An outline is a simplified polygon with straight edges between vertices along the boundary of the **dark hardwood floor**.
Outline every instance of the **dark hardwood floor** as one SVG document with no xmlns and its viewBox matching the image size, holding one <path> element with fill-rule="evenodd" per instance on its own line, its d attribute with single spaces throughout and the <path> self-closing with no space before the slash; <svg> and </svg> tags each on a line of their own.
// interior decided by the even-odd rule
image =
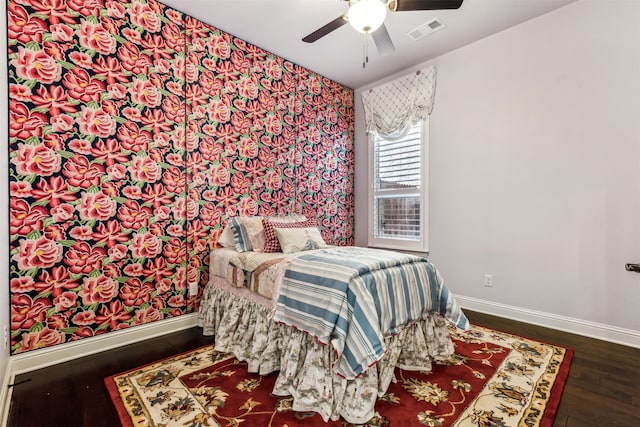
<svg viewBox="0 0 640 427">
<path fill-rule="evenodd" d="M 174 333 L 21 375 L 16 378 L 8 421 L 8 427 L 79 427 L 119 426 L 119 420 L 103 382 L 104 377 L 131 369 L 150 362 L 211 343 L 211 338 L 203 337 L 199 328 Z M 572 348 L 575 352 L 569 376 L 555 422 L 554 427 L 581 427 L 640 426 L 640 349 L 631 348 L 558 331 L 465 310 L 472 323 Z"/>
</svg>

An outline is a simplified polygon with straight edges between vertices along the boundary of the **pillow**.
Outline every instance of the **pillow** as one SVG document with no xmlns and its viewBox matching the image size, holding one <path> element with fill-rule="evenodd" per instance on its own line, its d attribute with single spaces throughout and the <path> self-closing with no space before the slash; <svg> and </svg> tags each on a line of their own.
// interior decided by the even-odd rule
<svg viewBox="0 0 640 427">
<path fill-rule="evenodd" d="M 235 247 L 236 251 L 241 252 L 252 251 L 253 247 L 245 226 L 243 222 L 237 217 L 233 217 L 230 221 L 231 226 L 233 231 Z"/>
<path fill-rule="evenodd" d="M 265 236 L 262 218 L 273 219 L 283 223 L 290 222 L 303 221 L 307 218 L 302 215 L 290 215 L 288 216 L 272 217 L 250 216 L 238 216 L 230 219 L 228 225 L 230 229 L 232 244 L 227 247 L 234 248 L 239 252 L 253 251 L 258 252 L 263 252 L 265 247 Z M 229 235 L 224 237 L 228 239 Z"/>
<path fill-rule="evenodd" d="M 235 241 L 234 236 L 233 229 L 230 223 L 228 223 L 223 230 L 218 239 L 218 244 L 224 248 L 235 249 Z"/>
<path fill-rule="evenodd" d="M 315 220 L 310 220 L 295 222 L 280 222 L 272 221 L 267 218 L 263 218 L 262 221 L 264 230 L 265 240 L 264 252 L 283 252 L 274 228 L 300 228 L 317 227 L 317 224 Z"/>
<path fill-rule="evenodd" d="M 291 253 L 323 248 L 326 248 L 327 246 L 320 233 L 318 227 L 307 227 L 303 228 L 275 228 L 275 232 L 278 238 L 283 253 L 287 254 Z"/>
</svg>

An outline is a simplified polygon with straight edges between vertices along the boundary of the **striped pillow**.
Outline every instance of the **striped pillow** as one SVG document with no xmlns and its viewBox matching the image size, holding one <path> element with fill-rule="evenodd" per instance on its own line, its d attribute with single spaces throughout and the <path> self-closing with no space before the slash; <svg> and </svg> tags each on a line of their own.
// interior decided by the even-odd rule
<svg viewBox="0 0 640 427">
<path fill-rule="evenodd" d="M 245 227 L 244 226 L 241 221 L 238 217 L 235 217 L 230 220 L 231 227 L 233 232 L 236 251 L 240 252 L 251 251 L 253 250 L 252 245 Z"/>
<path fill-rule="evenodd" d="M 282 249 L 274 228 L 300 228 L 317 227 L 318 225 L 316 221 L 311 219 L 309 220 L 298 222 L 274 222 L 264 218 L 262 219 L 265 236 L 265 245 L 264 252 L 282 252 Z"/>
</svg>

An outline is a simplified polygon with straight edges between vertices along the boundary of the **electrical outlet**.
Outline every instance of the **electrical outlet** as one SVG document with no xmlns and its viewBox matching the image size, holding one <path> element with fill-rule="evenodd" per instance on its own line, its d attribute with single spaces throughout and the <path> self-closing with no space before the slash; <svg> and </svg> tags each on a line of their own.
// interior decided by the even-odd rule
<svg viewBox="0 0 640 427">
<path fill-rule="evenodd" d="M 3 340 L 4 345 L 4 349 L 7 349 L 9 345 L 9 332 L 8 327 L 6 324 L 3 329 L 4 333 L 4 342 Z"/>
<path fill-rule="evenodd" d="M 485 274 L 484 279 L 484 286 L 487 287 L 493 287 L 493 275 L 491 274 Z"/>
<path fill-rule="evenodd" d="M 198 284 L 196 283 L 191 283 L 189 286 L 189 295 L 192 296 L 197 296 L 198 292 Z"/>
</svg>

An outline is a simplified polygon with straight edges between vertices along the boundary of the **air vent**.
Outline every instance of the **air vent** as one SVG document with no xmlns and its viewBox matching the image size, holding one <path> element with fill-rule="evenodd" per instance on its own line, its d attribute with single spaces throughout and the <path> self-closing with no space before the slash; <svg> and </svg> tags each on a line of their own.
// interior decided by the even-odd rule
<svg viewBox="0 0 640 427">
<path fill-rule="evenodd" d="M 437 18 L 435 18 L 423 24 L 408 32 L 407 35 L 414 40 L 418 40 L 425 36 L 444 28 L 444 24 Z"/>
</svg>

